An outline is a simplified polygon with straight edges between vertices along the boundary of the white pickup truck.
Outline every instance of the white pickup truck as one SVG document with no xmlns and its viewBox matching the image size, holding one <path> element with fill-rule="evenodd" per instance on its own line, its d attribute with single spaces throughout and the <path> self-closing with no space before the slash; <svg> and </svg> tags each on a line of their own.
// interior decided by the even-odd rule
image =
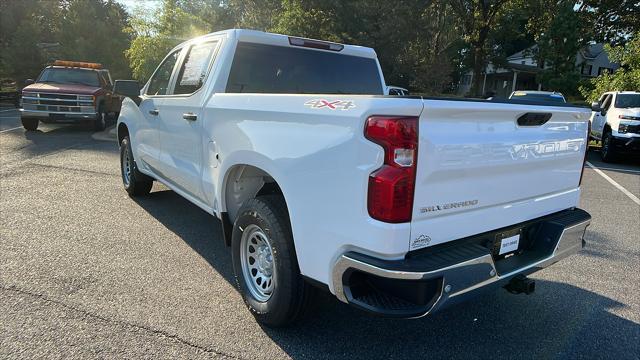
<svg viewBox="0 0 640 360">
<path fill-rule="evenodd" d="M 597 102 L 592 103 L 591 130 L 591 137 L 602 142 L 601 155 L 603 161 L 608 162 L 614 161 L 620 156 L 625 154 L 632 155 L 636 155 L 640 154 L 640 92 L 627 91 L 621 92 L 616 91 L 603 94 Z"/>
<path fill-rule="evenodd" d="M 513 292 L 531 293 L 534 283 L 525 276 L 579 251 L 591 216 L 578 208 L 590 110 L 559 103 L 548 106 L 512 101 L 456 100 L 385 96 L 385 81 L 373 49 L 247 30 L 227 30 L 193 39 L 173 48 L 141 91 L 133 81 L 117 81 L 115 91 L 126 96 L 117 124 L 124 187 L 132 197 L 148 194 L 157 180 L 222 221 L 223 239 L 230 245 L 238 288 L 250 310 L 261 323 L 282 327 L 300 317 L 315 288 L 323 288 L 357 308 L 392 317 L 421 317 L 491 287 L 505 286 Z"/>
</svg>

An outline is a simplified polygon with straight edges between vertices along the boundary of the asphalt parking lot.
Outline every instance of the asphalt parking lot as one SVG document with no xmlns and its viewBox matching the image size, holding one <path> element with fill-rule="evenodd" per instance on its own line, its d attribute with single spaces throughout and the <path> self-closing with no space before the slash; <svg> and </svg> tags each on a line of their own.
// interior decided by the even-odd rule
<svg viewBox="0 0 640 360">
<path fill-rule="evenodd" d="M 536 292 L 531 295 L 512 295 L 502 290 L 425 318 L 410 321 L 382 319 L 363 314 L 322 293 L 306 322 L 291 329 L 276 330 L 260 327 L 248 313 L 234 287 L 229 250 L 223 245 L 219 222 L 163 186 L 155 184 L 151 196 L 134 201 L 122 190 L 116 142 L 96 141 L 87 128 L 43 125 L 37 132 L 24 133 L 14 110 L 0 110 L 0 358 L 88 358 L 221 358 L 260 359 L 299 358 L 466 358 L 593 358 L 636 359 L 640 357 L 640 205 L 640 165 L 637 160 L 616 164 L 600 163 L 596 150 L 589 153 L 589 167 L 585 170 L 581 207 L 593 214 L 593 221 L 586 234 L 587 246 L 582 253 L 535 274 Z"/>
</svg>

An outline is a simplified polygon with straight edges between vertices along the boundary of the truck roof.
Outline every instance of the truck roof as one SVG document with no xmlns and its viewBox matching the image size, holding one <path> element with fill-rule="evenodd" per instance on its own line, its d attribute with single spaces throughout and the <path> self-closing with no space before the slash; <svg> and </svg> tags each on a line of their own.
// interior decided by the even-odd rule
<svg viewBox="0 0 640 360">
<path fill-rule="evenodd" d="M 326 41 L 285 35 L 254 30 L 240 29 L 229 29 L 200 36 L 182 43 L 175 47 L 173 51 L 189 43 L 202 41 L 208 38 L 222 35 L 226 35 L 230 39 L 238 41 L 288 47 L 291 46 L 302 46 L 304 45 L 294 45 L 291 41 L 297 41 L 301 43 L 307 41 L 314 45 L 318 44 L 331 46 L 333 49 L 325 49 L 309 46 L 305 46 L 311 50 L 322 51 L 334 51 L 341 54 L 355 56 L 371 58 L 376 58 L 377 56 L 375 52 L 372 48 L 354 45 L 343 44 Z"/>
</svg>

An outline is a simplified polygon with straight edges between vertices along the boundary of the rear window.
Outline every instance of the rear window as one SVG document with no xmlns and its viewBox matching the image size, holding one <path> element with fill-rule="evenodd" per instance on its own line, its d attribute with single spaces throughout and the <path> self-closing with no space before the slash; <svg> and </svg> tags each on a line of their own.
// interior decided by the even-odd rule
<svg viewBox="0 0 640 360">
<path fill-rule="evenodd" d="M 235 54 L 226 89 L 226 93 L 281 93 L 304 94 L 350 94 L 383 95 L 382 83 L 375 59 L 351 56 L 328 52 L 300 48 L 266 45 L 240 42 Z"/>
<path fill-rule="evenodd" d="M 618 94 L 615 101 L 615 105 L 613 105 L 617 108 L 640 108 L 640 94 Z"/>
<path fill-rule="evenodd" d="M 514 99 L 528 101 L 542 101 L 551 102 L 566 103 L 566 102 L 563 96 L 559 94 L 547 94 L 533 93 L 519 92 L 515 92 L 511 98 Z"/>
</svg>

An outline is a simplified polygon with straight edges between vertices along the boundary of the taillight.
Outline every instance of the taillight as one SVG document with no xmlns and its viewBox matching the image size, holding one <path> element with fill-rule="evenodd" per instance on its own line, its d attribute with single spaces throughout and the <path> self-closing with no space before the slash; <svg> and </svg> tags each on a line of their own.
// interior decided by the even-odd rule
<svg viewBox="0 0 640 360">
<path fill-rule="evenodd" d="M 371 217 L 378 220 L 391 223 L 399 223 L 411 221 L 415 183 L 418 146 L 418 117 L 402 117 L 372 116 L 367 119 L 365 127 L 365 137 L 373 142 L 382 146 L 384 150 L 384 164 L 370 175 L 368 186 L 368 210 Z"/>
<path fill-rule="evenodd" d="M 579 181 L 579 186 L 581 186 L 582 181 L 587 158 L 588 150 L 589 152 L 589 145 L 591 130 L 592 124 L 591 126 L 591 121 L 587 121 L 588 127 L 586 138 L 585 152 L 583 160 L 583 164 L 582 166 L 581 173 Z"/>
</svg>

